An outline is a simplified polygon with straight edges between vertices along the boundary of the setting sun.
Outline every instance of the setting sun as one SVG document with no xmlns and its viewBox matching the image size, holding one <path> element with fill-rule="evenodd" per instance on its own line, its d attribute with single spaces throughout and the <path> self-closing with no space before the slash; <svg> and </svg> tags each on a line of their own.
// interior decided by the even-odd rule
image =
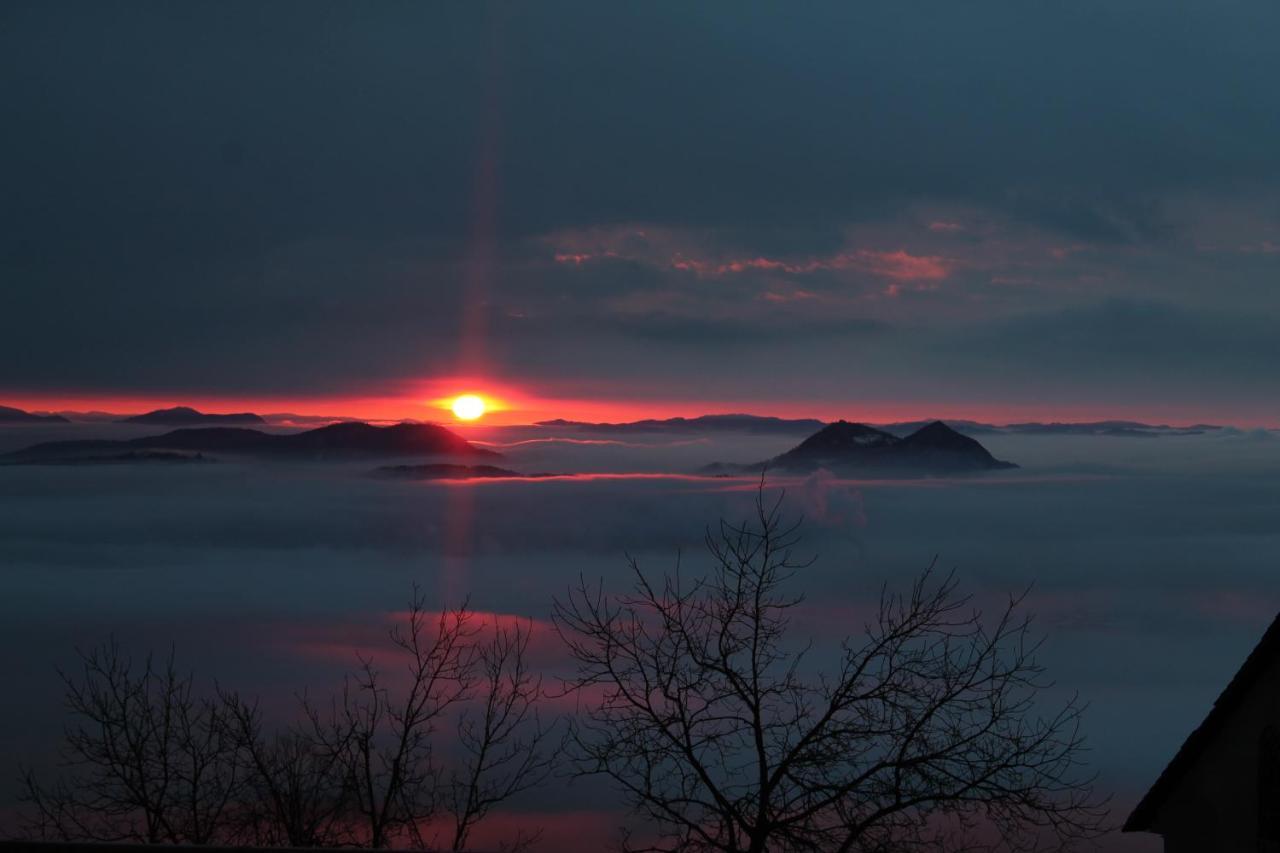
<svg viewBox="0 0 1280 853">
<path fill-rule="evenodd" d="M 479 396 L 467 394 L 457 397 L 453 402 L 451 407 L 454 414 L 459 420 L 476 420 L 486 412 L 486 402 Z"/>
</svg>

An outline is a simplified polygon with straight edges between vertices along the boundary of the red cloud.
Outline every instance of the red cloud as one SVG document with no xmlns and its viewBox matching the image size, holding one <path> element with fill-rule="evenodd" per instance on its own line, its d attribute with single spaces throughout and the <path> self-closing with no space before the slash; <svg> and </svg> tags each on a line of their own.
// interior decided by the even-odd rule
<svg viewBox="0 0 1280 853">
<path fill-rule="evenodd" d="M 855 264 L 862 265 L 869 273 L 899 281 L 938 281 L 946 278 L 952 269 L 950 263 L 947 259 L 937 256 L 915 256 L 903 250 L 888 252 L 876 252 L 862 249 L 853 256 Z"/>
<path fill-rule="evenodd" d="M 783 262 L 760 257 L 746 260 L 734 261 L 720 265 L 717 269 L 718 273 L 740 272 L 753 269 L 764 270 L 774 270 L 793 271 L 792 267 Z"/>
<path fill-rule="evenodd" d="M 804 261 L 788 262 L 762 257 L 726 261 L 717 264 L 678 255 L 669 262 L 672 268 L 702 275 L 724 276 L 750 271 L 774 271 L 797 275 L 804 275 L 822 271 L 861 271 L 875 276 L 904 282 L 936 281 L 947 278 L 953 267 L 953 262 L 941 256 L 913 255 L 905 250 L 881 251 L 863 249 Z"/>
<path fill-rule="evenodd" d="M 391 612 L 365 622 L 333 623 L 315 623 L 291 626 L 283 630 L 280 641 L 287 649 L 302 657 L 351 666 L 362 658 L 390 662 L 398 660 L 404 654 L 388 640 L 388 630 L 393 627 L 407 625 L 408 612 Z M 566 655 L 550 621 L 513 614 L 471 610 L 469 614 L 469 627 L 478 632 L 476 639 L 483 642 L 496 627 L 511 630 L 518 628 L 529 635 L 529 660 L 543 664 L 559 664 Z M 429 632 L 434 630 L 441 611 L 424 612 Z M 454 619 L 453 612 L 445 612 L 444 616 L 448 622 Z"/>
<path fill-rule="evenodd" d="M 612 251 L 606 251 L 601 253 L 571 252 L 556 253 L 553 258 L 557 263 L 566 264 L 571 264 L 578 266 L 588 262 L 604 258 L 618 258 L 618 254 Z"/>
<path fill-rule="evenodd" d="M 818 299 L 819 298 L 817 294 L 802 289 L 798 289 L 786 293 L 782 293 L 774 291 L 767 291 L 761 294 L 761 298 L 767 301 L 780 303 Z"/>
<path fill-rule="evenodd" d="M 696 236 L 662 230 L 654 232 L 631 228 L 613 229 L 570 230 L 550 236 L 543 243 L 553 248 L 552 255 L 557 264 L 578 266 L 605 259 L 628 260 L 690 273 L 700 277 L 718 277 L 753 272 L 805 275 L 825 271 L 854 271 L 897 282 L 937 281 L 946 278 L 957 264 L 954 260 L 940 256 L 914 254 L 905 249 L 879 250 L 867 248 L 848 250 L 829 255 L 797 259 L 783 259 L 758 255 L 735 257 L 701 251 Z M 962 226 L 952 222 L 938 221 L 929 225 L 934 232 L 962 230 Z"/>
</svg>

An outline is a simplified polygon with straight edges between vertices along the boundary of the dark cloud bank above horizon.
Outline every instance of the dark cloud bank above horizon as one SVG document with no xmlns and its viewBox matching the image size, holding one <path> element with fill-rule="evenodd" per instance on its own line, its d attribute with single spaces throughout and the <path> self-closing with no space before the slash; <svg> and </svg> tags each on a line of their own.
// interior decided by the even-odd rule
<svg viewBox="0 0 1280 853">
<path fill-rule="evenodd" d="M 38 392 L 349 393 L 372 385 L 480 369 L 516 383 L 590 387 L 616 381 L 614 394 L 689 399 L 877 399 L 1137 405 L 1183 399 L 1230 420 L 1272 421 L 1280 348 L 1267 320 L 1280 310 L 1280 123 L 1273 38 L 1280 12 L 1272 3 L 1081 3 L 1049 8 L 1021 3 L 809 4 L 802 9 L 728 5 L 219 3 L 8 3 L 0 14 L 0 84 L 8 131 L 0 141 L 1 390 Z"/>
</svg>

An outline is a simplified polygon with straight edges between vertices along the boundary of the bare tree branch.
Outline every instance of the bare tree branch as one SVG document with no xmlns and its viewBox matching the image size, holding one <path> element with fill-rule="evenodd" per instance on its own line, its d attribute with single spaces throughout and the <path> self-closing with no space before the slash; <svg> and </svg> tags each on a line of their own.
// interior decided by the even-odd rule
<svg viewBox="0 0 1280 853">
<path fill-rule="evenodd" d="M 63 678 L 74 722 L 65 734 L 65 774 L 46 786 L 29 770 L 22 775 L 26 813 L 24 835 L 42 839 L 179 844 L 249 844 L 257 846 L 435 846 L 435 835 L 446 831 L 448 850 L 463 851 L 475 827 L 496 807 L 548 778 L 560 755 L 537 711 L 543 680 L 529 669 L 527 654 L 533 624 L 495 625 L 488 639 L 466 604 L 433 615 L 416 586 L 405 619 L 387 633 L 396 669 L 382 670 L 367 656 L 325 707 L 301 695 L 299 719 L 267 735 L 257 703 L 220 688 L 209 700 L 194 697 L 191 678 L 178 675 L 171 656 L 163 667 L 148 659 L 139 674 L 113 642 L 82 656 L 82 672 Z M 524 850 L 539 836 L 522 829 L 503 849 Z M 454 741 L 456 757 L 436 747 L 441 737 Z"/>
<path fill-rule="evenodd" d="M 237 694 L 224 692 L 220 695 L 235 737 L 245 785 L 235 805 L 234 814 L 238 826 L 237 839 L 256 846 L 321 847 L 347 846 L 357 842 L 348 823 L 351 795 L 339 759 L 341 754 L 316 738 L 311 716 L 269 736 L 264 734 L 258 706 L 242 700 Z"/>
<path fill-rule="evenodd" d="M 723 521 L 705 537 L 712 570 L 690 583 L 677 570 L 655 582 L 631 559 L 632 592 L 612 597 L 583 580 L 555 605 L 555 624 L 578 667 L 569 690 L 603 689 L 603 698 L 575 724 L 570 737 L 576 774 L 607 776 L 627 794 L 636 812 L 653 823 L 657 840 L 625 843 L 632 850 L 748 851 L 961 849 L 965 844 L 1030 850 L 1045 842 L 1060 846 L 1098 834 L 1105 812 L 1082 765 L 1081 706 L 1074 700 L 1042 717 L 1040 698 L 1048 685 L 1034 657 L 1038 645 L 1015 597 L 994 620 L 986 620 L 957 589 L 955 578 L 926 570 L 904 595 L 883 592 L 876 620 L 861 636 L 844 641 L 834 673 L 812 674 L 805 647 L 788 640 L 791 615 L 802 599 L 785 591 L 792 576 L 810 563 L 794 556 L 800 525 L 782 520 L 781 497 L 767 501 L 762 482 L 752 519 L 736 524 Z"/>
<path fill-rule="evenodd" d="M 206 844 L 226 838 L 230 805 L 243 784 L 235 758 L 235 743 L 221 704 L 193 697 L 191 677 L 178 674 L 172 652 L 161 666 L 148 656 L 139 673 L 114 640 L 81 655 L 81 670 L 76 677 L 62 672 L 67 706 L 73 720 L 65 732 L 62 762 L 67 773 L 51 786 L 45 786 L 29 771 L 24 774 L 24 798 L 31 814 L 25 831 L 37 837 L 84 841 Z"/>
<path fill-rule="evenodd" d="M 453 851 L 464 851 L 472 828 L 498 804 L 545 781 L 554 768 L 558 751 L 546 748 L 552 730 L 542 723 L 535 706 L 542 693 L 542 678 L 529 672 L 526 654 L 533 626 L 517 624 L 510 627 L 495 624 L 492 638 L 477 650 L 481 685 L 479 713 L 464 712 L 458 726 L 459 741 L 467 756 L 461 768 L 453 773 L 448 787 L 454 821 Z M 523 849 L 536 840 L 536 835 L 518 838 L 511 849 Z"/>
</svg>

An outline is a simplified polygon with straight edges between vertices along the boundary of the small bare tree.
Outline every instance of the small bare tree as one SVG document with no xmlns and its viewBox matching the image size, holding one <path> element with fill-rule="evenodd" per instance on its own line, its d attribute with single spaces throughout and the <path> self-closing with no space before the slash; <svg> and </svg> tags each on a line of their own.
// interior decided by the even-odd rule
<svg viewBox="0 0 1280 853">
<path fill-rule="evenodd" d="M 440 781 L 433 748 L 435 733 L 449 709 L 465 701 L 472 691 L 476 656 L 472 615 L 465 606 L 438 614 L 433 620 L 426 611 L 422 594 L 415 589 L 405 626 L 396 625 L 389 633 L 393 646 L 407 657 L 407 684 L 396 697 L 372 659 L 361 656 L 359 671 L 351 677 L 334 703 L 328 721 L 322 723 L 320 711 L 309 702 L 303 702 L 316 739 L 339 760 L 348 784 L 363 843 L 379 849 L 404 838 L 419 847 L 426 846 L 426 828 L 438 814 Z"/>
<path fill-rule="evenodd" d="M 878 614 L 862 636 L 844 640 L 832 673 L 813 674 L 807 652 L 787 636 L 801 598 L 785 591 L 790 577 L 808 563 L 794 559 L 800 524 L 785 524 L 780 514 L 781 499 L 766 503 L 762 482 L 751 521 L 707 531 L 711 573 L 688 583 L 677 570 L 653 583 L 632 559 L 633 592 L 615 598 L 582 580 L 555 608 L 555 622 L 578 667 L 569 689 L 604 691 L 573 728 L 571 742 L 577 774 L 605 776 L 619 786 L 656 835 L 642 842 L 624 839 L 627 849 L 661 851 L 899 851 L 976 846 L 1031 848 L 1045 840 L 1061 846 L 1097 834 L 1105 812 L 1080 764 L 1084 747 L 1079 731 L 1081 707 L 1073 700 L 1042 717 L 1038 700 L 1046 686 L 1027 619 L 1017 617 L 1017 598 L 989 623 L 957 591 L 955 579 L 925 572 L 904 596 L 882 593 Z"/>
<path fill-rule="evenodd" d="M 325 723 L 313 704 L 304 705 L 316 741 L 338 758 L 347 781 L 361 842 L 377 848 L 405 842 L 420 848 L 433 847 L 432 833 L 446 816 L 452 824 L 451 850 L 462 851 L 474 826 L 498 804 L 542 781 L 551 771 L 555 756 L 542 748 L 549 733 L 534 710 L 541 693 L 541 680 L 530 674 L 526 661 L 529 630 L 495 625 L 490 640 L 481 640 L 482 628 L 466 605 L 430 616 L 416 587 L 405 622 L 390 631 L 391 646 L 407 661 L 404 686 L 392 690 L 372 659 L 361 658 L 359 672 L 348 682 Z M 452 723 L 465 756 L 461 766 L 447 773 L 436 755 L 436 734 L 445 723 Z M 528 835 L 515 840 L 520 847 Z"/>
<path fill-rule="evenodd" d="M 244 784 L 233 808 L 237 839 L 254 846 L 335 847 L 355 844 L 349 819 L 351 796 L 341 759 L 342 752 L 322 744 L 313 734 L 315 721 L 308 719 L 305 724 L 296 723 L 269 736 L 264 734 L 261 717 L 256 703 L 251 704 L 230 692 L 221 694 L 227 720 L 235 736 Z"/>
<path fill-rule="evenodd" d="M 547 779 L 559 755 L 548 740 L 555 727 L 544 725 L 537 712 L 543 681 L 529 669 L 527 654 L 533 624 L 483 626 L 466 606 L 432 615 L 416 587 L 406 619 L 388 632 L 395 660 L 406 664 L 401 678 L 385 676 L 371 658 L 360 657 L 358 670 L 324 708 L 303 695 L 299 720 L 267 735 L 257 704 L 227 690 L 207 699 L 194 697 L 191 679 L 178 673 L 171 658 L 160 668 L 149 657 L 139 673 L 113 642 L 82 656 L 83 673 L 65 677 L 68 704 L 77 722 L 66 731 L 66 773 L 52 785 L 43 785 L 32 771 L 23 774 L 27 816 L 23 834 L 42 839 L 179 844 L 223 843 L 297 847 L 406 845 L 464 851 L 475 827 L 498 805 Z M 505 849 L 522 849 L 538 835 L 521 831 Z M 453 741 L 454 749 L 437 749 L 441 737 Z"/>
<path fill-rule="evenodd" d="M 535 705 L 542 692 L 542 678 L 528 670 L 527 651 L 532 629 L 516 623 L 511 627 L 495 624 L 492 638 L 477 650 L 482 684 L 477 712 L 464 712 L 458 724 L 459 743 L 466 755 L 461 768 L 451 774 L 448 792 L 454 828 L 451 851 L 465 851 L 472 828 L 488 814 L 493 807 L 545 781 L 553 770 L 558 751 L 543 748 L 551 731 L 542 724 Z M 524 849 L 538 839 L 538 833 L 521 833 L 506 848 L 512 851 Z"/>
<path fill-rule="evenodd" d="M 114 640 L 81 655 L 82 668 L 78 678 L 62 673 L 72 724 L 67 728 L 62 759 L 67 773 L 47 787 L 29 770 L 23 774 L 24 798 L 29 807 L 26 834 L 41 838 L 82 841 L 205 844 L 227 837 L 229 808 L 243 782 L 237 772 L 235 742 L 220 704 L 193 696 L 191 677 L 178 673 L 172 653 L 162 666 L 149 657 L 138 672 Z"/>
</svg>

